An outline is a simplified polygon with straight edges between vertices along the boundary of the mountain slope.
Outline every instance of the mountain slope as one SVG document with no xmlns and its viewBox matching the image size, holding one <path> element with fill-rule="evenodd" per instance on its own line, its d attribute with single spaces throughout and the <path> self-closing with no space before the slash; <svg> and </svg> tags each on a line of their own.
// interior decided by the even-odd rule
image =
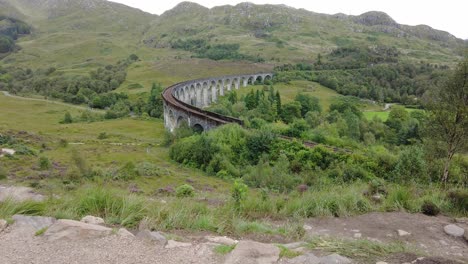
<svg viewBox="0 0 468 264">
<path fill-rule="evenodd" d="M 38 67 L 45 64 L 59 68 L 76 68 L 79 72 L 83 68 L 91 67 L 95 64 L 101 64 L 115 61 L 126 57 L 139 49 L 141 39 L 148 25 L 156 16 L 124 5 L 101 0 L 0 0 L 0 5 L 10 7 L 10 12 L 20 17 L 33 26 L 33 36 L 21 39 L 18 44 L 23 48 L 20 52 L 11 55 L 3 62 Z"/>
<path fill-rule="evenodd" d="M 151 47 L 170 47 L 173 41 L 179 39 L 207 39 L 211 44 L 222 43 L 239 43 L 243 52 L 252 55 L 260 54 L 268 61 L 292 61 L 313 60 L 318 53 L 326 53 L 335 48 L 349 45 L 366 46 L 384 45 L 395 46 L 410 59 L 419 60 L 423 59 L 435 62 L 449 62 L 461 54 L 462 47 L 466 44 L 461 40 L 446 32 L 433 29 L 427 26 L 414 26 L 400 25 L 385 13 L 372 11 L 358 16 L 347 16 L 342 14 L 332 15 L 319 14 L 301 9 L 296 9 L 281 5 L 257 5 L 249 3 L 242 3 L 235 6 L 222 6 L 209 9 L 190 2 L 183 2 L 159 17 L 152 25 L 151 29 L 146 33 L 144 42 Z"/>
</svg>

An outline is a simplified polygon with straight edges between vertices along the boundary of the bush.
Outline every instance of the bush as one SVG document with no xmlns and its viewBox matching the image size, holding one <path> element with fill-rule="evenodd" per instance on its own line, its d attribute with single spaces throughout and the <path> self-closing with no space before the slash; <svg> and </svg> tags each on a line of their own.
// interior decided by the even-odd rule
<svg viewBox="0 0 468 264">
<path fill-rule="evenodd" d="M 46 170 L 50 169 L 51 165 L 51 163 L 49 159 L 47 157 L 43 156 L 39 158 L 39 166 L 40 170 Z"/>
<path fill-rule="evenodd" d="M 243 202 L 246 198 L 247 193 L 248 191 L 248 187 L 239 179 L 237 179 L 234 183 L 232 188 L 231 195 L 233 199 L 234 203 L 236 209 L 239 210 Z"/>
<path fill-rule="evenodd" d="M 159 167 L 152 163 L 148 162 L 142 162 L 138 164 L 136 169 L 139 175 L 142 176 L 161 176 L 161 172 L 159 168 Z"/>
<path fill-rule="evenodd" d="M 63 119 L 60 123 L 65 124 L 69 124 L 73 123 L 73 120 L 71 114 L 68 112 L 66 112 Z"/>
<path fill-rule="evenodd" d="M 421 212 L 426 215 L 433 216 L 435 216 L 439 214 L 440 213 L 440 209 L 436 204 L 431 201 L 425 200 L 427 201 L 424 201 L 421 207 Z"/>
<path fill-rule="evenodd" d="M 195 191 L 193 187 L 192 186 L 187 184 L 184 184 L 176 188 L 176 196 L 180 198 L 185 197 L 192 197 L 195 195 Z"/>
<path fill-rule="evenodd" d="M 0 167 L 0 180 L 6 179 L 7 177 L 7 172 L 3 167 L 3 166 L 1 163 L 0 165 L 2 165 L 2 167 Z"/>
<path fill-rule="evenodd" d="M 455 208 L 463 213 L 464 213 L 468 212 L 468 191 L 466 190 L 458 190 L 454 191 L 450 191 L 448 195 L 449 200 L 450 200 L 454 207 Z"/>
<path fill-rule="evenodd" d="M 98 136 L 97 138 L 100 140 L 107 139 L 109 137 L 106 132 L 101 132 Z"/>
<path fill-rule="evenodd" d="M 138 171 L 134 163 L 130 161 L 123 166 L 119 169 L 117 174 L 114 178 L 114 180 L 130 180 L 135 179 L 138 175 Z"/>
<path fill-rule="evenodd" d="M 384 179 L 376 178 L 370 181 L 368 185 L 368 190 L 370 195 L 381 194 L 387 194 L 387 192 Z"/>
</svg>

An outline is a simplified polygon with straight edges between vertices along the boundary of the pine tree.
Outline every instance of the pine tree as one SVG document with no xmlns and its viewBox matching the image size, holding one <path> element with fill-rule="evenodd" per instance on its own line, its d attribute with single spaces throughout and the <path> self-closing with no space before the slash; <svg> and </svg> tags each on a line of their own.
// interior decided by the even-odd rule
<svg viewBox="0 0 468 264">
<path fill-rule="evenodd" d="M 281 115 L 282 111 L 282 107 L 281 98 L 279 91 L 277 91 L 276 94 L 275 98 L 277 111 L 278 115 Z"/>
</svg>

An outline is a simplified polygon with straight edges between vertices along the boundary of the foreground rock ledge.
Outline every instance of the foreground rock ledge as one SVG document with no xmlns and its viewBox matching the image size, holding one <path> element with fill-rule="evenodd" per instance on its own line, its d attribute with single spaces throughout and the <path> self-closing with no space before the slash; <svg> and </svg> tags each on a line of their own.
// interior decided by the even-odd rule
<svg viewBox="0 0 468 264">
<path fill-rule="evenodd" d="M 56 222 L 48 228 L 44 235 L 45 238 L 50 241 L 61 240 L 71 240 L 86 239 L 99 238 L 107 236 L 112 233 L 112 229 L 102 226 L 84 223 L 78 221 L 61 219 Z"/>
<path fill-rule="evenodd" d="M 252 241 L 240 241 L 237 245 L 235 249 L 229 254 L 224 264 L 266 264 L 275 263 L 279 258 L 280 251 L 278 247 L 274 245 L 270 244 L 266 244 Z"/>
</svg>

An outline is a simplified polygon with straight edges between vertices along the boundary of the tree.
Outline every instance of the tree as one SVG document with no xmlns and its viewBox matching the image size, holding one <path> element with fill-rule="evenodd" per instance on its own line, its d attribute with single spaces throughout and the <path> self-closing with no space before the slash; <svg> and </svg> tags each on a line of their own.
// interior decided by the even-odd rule
<svg viewBox="0 0 468 264">
<path fill-rule="evenodd" d="M 148 99 L 147 108 L 147 113 L 152 117 L 161 118 L 163 115 L 164 110 L 163 107 L 163 102 L 161 94 L 163 89 L 161 85 L 159 84 L 153 83 L 150 96 Z"/>
<path fill-rule="evenodd" d="M 447 183 L 449 176 L 450 164 L 455 154 L 465 149 L 468 145 L 468 57 L 465 57 L 464 61 L 459 64 L 445 84 L 434 89 L 427 103 L 427 110 L 429 111 L 428 134 L 431 139 L 445 150 L 445 160 L 443 173 L 441 179 L 443 183 Z"/>
<path fill-rule="evenodd" d="M 319 101 L 319 99 L 313 96 L 302 93 L 298 93 L 295 98 L 295 101 L 299 102 L 301 106 L 301 114 L 304 118 L 306 114 L 306 113 L 310 111 L 321 112 L 321 107 Z"/>
<path fill-rule="evenodd" d="M 290 123 L 296 118 L 301 118 L 301 106 L 299 102 L 293 101 L 282 106 L 282 108 L 281 117 L 284 122 L 289 124 Z"/>
</svg>

